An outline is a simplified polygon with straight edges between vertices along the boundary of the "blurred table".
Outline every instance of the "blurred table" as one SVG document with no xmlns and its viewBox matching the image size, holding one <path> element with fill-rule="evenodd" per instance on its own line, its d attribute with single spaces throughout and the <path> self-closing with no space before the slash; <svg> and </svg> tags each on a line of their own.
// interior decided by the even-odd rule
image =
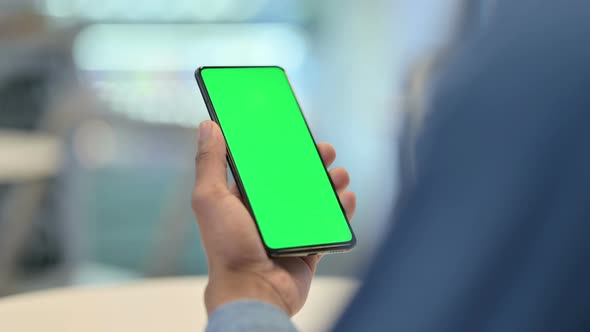
<svg viewBox="0 0 590 332">
<path fill-rule="evenodd" d="M 16 130 L 0 130 L 0 153 L 2 161 L 0 163 L 0 183 L 18 183 L 24 181 L 42 179 L 56 175 L 60 167 L 62 154 L 60 141 L 55 136 Z"/>
<path fill-rule="evenodd" d="M 160 331 L 192 332 L 203 331 L 207 318 L 203 302 L 203 294 L 206 283 L 206 277 L 154 279 L 124 285 L 57 289 L 8 297 L 0 299 L 0 331 L 36 332 L 43 331 L 48 332 L 139 331 L 143 332 Z M 294 318 L 295 323 L 301 331 L 325 331 L 339 315 L 357 288 L 358 282 L 349 279 L 326 277 L 317 277 L 314 281 L 305 307 Z"/>
</svg>

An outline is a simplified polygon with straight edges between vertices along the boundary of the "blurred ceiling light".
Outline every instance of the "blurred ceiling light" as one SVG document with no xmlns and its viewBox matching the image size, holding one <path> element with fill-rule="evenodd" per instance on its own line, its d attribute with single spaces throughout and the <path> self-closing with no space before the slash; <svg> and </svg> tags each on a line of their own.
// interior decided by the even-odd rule
<svg viewBox="0 0 590 332">
<path fill-rule="evenodd" d="M 265 5 L 268 0 L 251 0 L 247 1 L 237 0 L 179 0 L 175 1 L 163 0 L 145 0 L 140 3 L 136 1 L 112 0 L 41 0 L 39 8 L 42 14 L 59 18 L 68 18 L 72 17 L 98 21 L 105 20 L 138 21 L 161 21 L 170 22 L 182 20 L 210 21 L 221 20 L 246 20 L 256 16 Z"/>
<path fill-rule="evenodd" d="M 293 25 L 273 23 L 267 24 L 103 24 L 92 25 L 84 29 L 76 38 L 73 49 L 74 61 L 103 101 L 107 102 L 111 110 L 126 117 L 142 121 L 173 124 L 193 127 L 207 114 L 192 76 L 192 71 L 202 65 L 281 65 L 293 74 L 300 68 L 308 53 L 307 41 L 305 31 Z"/>
<path fill-rule="evenodd" d="M 291 71 L 296 70 L 303 62 L 308 52 L 304 30 L 291 25 L 275 23 L 271 24 L 215 24 L 193 25 L 129 24 L 100 24 L 89 26 L 77 36 L 74 46 L 74 60 L 81 70 L 96 71 L 180 71 L 193 70 L 202 65 L 280 65 Z"/>
</svg>

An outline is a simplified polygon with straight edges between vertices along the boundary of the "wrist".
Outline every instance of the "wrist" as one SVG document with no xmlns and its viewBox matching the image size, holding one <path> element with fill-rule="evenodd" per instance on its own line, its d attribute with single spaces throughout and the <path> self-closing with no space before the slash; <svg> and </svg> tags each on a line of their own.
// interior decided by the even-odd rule
<svg viewBox="0 0 590 332">
<path fill-rule="evenodd" d="M 229 272 L 220 274 L 211 274 L 208 284 L 205 291 L 205 306 L 209 315 L 216 309 L 224 304 L 240 300 L 255 300 L 265 302 L 274 305 L 291 316 L 291 311 L 277 292 L 267 281 L 253 273 L 233 273 Z"/>
</svg>

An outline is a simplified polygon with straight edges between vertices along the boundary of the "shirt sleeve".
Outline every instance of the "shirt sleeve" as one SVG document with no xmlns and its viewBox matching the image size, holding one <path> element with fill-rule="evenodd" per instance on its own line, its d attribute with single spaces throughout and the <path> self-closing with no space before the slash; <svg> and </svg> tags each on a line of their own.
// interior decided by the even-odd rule
<svg viewBox="0 0 590 332">
<path fill-rule="evenodd" d="M 226 304 L 220 307 L 213 312 L 210 317 L 206 332 L 250 332 L 264 332 L 268 331 L 279 332 L 296 332 L 297 330 L 287 314 L 278 308 L 270 304 L 263 302 L 251 300 L 241 300 Z"/>
</svg>

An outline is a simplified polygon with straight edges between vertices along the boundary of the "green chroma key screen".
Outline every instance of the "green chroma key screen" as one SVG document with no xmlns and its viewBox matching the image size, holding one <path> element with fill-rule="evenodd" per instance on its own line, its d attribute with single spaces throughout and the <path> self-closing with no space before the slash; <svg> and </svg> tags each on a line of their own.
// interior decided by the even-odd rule
<svg viewBox="0 0 590 332">
<path fill-rule="evenodd" d="M 280 67 L 206 67 L 201 70 L 201 77 L 222 130 L 262 237 L 267 247 L 271 249 L 279 249 L 348 242 L 352 240 L 353 235 L 334 191 L 285 73 Z"/>
</svg>

